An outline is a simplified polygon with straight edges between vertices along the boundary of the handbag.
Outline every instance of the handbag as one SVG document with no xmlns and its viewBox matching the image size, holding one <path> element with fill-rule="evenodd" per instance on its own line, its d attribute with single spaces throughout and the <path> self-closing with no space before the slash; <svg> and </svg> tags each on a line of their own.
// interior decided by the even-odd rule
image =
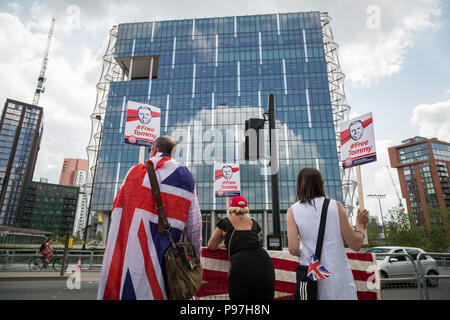
<svg viewBox="0 0 450 320">
<path fill-rule="evenodd" d="M 318 295 L 317 282 L 312 280 L 307 276 L 308 272 L 309 266 L 299 265 L 296 269 L 296 285 L 295 300 L 317 300 Z M 320 259 L 322 250 L 326 221 L 327 213 L 330 199 L 325 199 L 322 208 L 319 230 L 316 246 L 315 255 L 319 261 Z"/>
<path fill-rule="evenodd" d="M 150 162 L 146 167 L 152 190 L 157 205 L 158 219 L 158 233 L 162 234 L 167 233 L 170 241 L 170 245 L 164 254 L 164 262 L 169 288 L 169 293 L 168 295 L 170 300 L 189 300 L 195 295 L 200 288 L 202 283 L 202 269 L 199 258 L 196 253 L 191 243 L 187 241 L 179 242 L 175 243 L 170 232 L 170 226 L 163 206 L 158 183 L 155 171 L 153 166 Z"/>
</svg>

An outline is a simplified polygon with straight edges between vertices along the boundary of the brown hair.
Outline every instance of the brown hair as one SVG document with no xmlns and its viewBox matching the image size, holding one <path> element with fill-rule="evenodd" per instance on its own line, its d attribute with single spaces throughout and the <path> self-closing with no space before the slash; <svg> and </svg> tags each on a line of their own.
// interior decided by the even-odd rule
<svg viewBox="0 0 450 320">
<path fill-rule="evenodd" d="M 324 190 L 324 183 L 320 171 L 314 168 L 304 168 L 299 172 L 297 180 L 297 192 L 296 201 L 300 201 L 302 203 L 307 203 L 312 204 L 312 199 L 319 197 L 326 197 Z"/>
<path fill-rule="evenodd" d="M 160 152 L 165 153 L 163 154 L 171 155 L 173 150 L 176 145 L 176 141 L 172 138 L 168 136 L 160 136 L 153 142 Z M 151 152 L 151 148 L 149 148 L 148 151 Z"/>
</svg>

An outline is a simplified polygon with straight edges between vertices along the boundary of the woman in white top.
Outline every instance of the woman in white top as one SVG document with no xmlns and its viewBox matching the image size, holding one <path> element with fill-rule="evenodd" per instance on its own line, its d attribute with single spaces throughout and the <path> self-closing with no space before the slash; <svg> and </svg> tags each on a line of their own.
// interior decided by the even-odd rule
<svg viewBox="0 0 450 320">
<path fill-rule="evenodd" d="M 319 262 L 332 274 L 326 279 L 318 281 L 318 300 L 353 300 L 357 299 L 355 284 L 345 251 L 342 237 L 352 250 L 357 251 L 361 249 L 364 238 L 363 232 L 369 221 L 366 210 L 358 211 L 356 221 L 356 231 L 350 224 L 342 204 L 335 200 L 331 200 L 328 209 L 321 257 Z M 315 168 L 304 168 L 299 172 L 297 182 L 297 201 L 287 210 L 287 231 L 289 252 L 293 255 L 300 256 L 300 265 L 309 265 L 313 251 L 316 247 L 320 218 L 325 195 L 321 173 Z"/>
</svg>

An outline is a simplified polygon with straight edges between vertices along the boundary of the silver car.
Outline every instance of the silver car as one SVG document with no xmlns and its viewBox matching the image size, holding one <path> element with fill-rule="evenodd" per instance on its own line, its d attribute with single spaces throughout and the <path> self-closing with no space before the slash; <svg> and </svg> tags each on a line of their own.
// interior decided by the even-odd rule
<svg viewBox="0 0 450 320">
<path fill-rule="evenodd" d="M 389 253 L 406 254 L 403 256 L 395 256 L 376 255 L 376 256 L 381 278 L 403 278 L 416 276 L 415 269 L 419 273 L 417 258 L 420 253 L 424 253 L 425 251 L 419 248 L 385 246 L 387 247 L 378 247 L 372 248 L 366 251 L 368 253 L 381 253 L 385 254 Z M 424 275 L 439 275 L 439 273 L 436 260 L 427 255 L 422 255 L 420 261 Z M 428 278 L 426 281 L 428 287 L 436 287 L 439 282 L 439 278 Z M 410 259 L 406 255 L 409 255 L 415 262 L 416 268 L 414 268 Z"/>
</svg>

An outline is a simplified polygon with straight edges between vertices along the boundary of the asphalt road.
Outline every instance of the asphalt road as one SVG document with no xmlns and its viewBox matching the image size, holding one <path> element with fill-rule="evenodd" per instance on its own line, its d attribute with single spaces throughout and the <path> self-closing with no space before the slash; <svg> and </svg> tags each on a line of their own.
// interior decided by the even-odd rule
<svg viewBox="0 0 450 320">
<path fill-rule="evenodd" d="M 80 289 L 68 289 L 66 280 L 35 281 L 36 280 L 29 281 L 0 281 L 0 300 L 96 300 L 98 287 L 98 282 L 90 281 L 81 281 L 80 285 Z"/>
</svg>

